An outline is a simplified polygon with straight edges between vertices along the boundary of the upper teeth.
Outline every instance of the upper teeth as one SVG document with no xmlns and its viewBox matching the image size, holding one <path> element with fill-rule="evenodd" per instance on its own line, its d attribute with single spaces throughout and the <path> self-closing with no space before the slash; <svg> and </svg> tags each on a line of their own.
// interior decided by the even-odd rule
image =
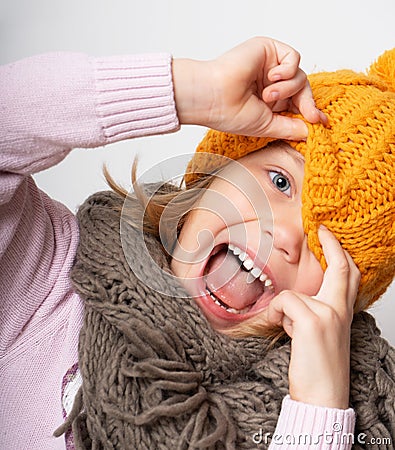
<svg viewBox="0 0 395 450">
<path fill-rule="evenodd" d="M 229 244 L 228 247 L 231 252 L 236 256 L 237 256 L 242 263 L 243 267 L 247 270 L 252 277 L 251 282 L 258 278 L 264 283 L 265 287 L 272 286 L 272 282 L 270 278 L 264 273 L 262 271 L 259 267 L 254 266 L 253 260 L 249 257 L 247 253 L 243 251 L 238 247 L 233 245 L 234 244 Z"/>
</svg>

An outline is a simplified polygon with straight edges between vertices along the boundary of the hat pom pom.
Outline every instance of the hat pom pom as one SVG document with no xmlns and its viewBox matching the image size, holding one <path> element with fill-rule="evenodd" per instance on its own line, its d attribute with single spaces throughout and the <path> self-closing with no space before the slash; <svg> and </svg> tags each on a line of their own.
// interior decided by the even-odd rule
<svg viewBox="0 0 395 450">
<path fill-rule="evenodd" d="M 395 92 L 395 48 L 387 51 L 378 57 L 377 61 L 372 64 L 369 70 L 369 75 L 374 76 L 380 79 L 384 83 L 385 83 L 389 90 Z"/>
</svg>

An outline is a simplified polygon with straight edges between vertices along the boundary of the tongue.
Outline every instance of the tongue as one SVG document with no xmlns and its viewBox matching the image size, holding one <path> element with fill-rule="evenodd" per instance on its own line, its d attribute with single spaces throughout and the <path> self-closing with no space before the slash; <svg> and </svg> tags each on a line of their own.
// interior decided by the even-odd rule
<svg viewBox="0 0 395 450">
<path fill-rule="evenodd" d="M 233 254 L 224 249 L 219 252 L 210 258 L 207 269 L 206 276 L 206 284 L 210 291 L 223 303 L 229 307 L 239 310 L 243 309 L 254 304 L 262 294 L 264 289 L 262 283 L 258 280 L 252 281 L 252 276 L 246 271 L 241 268 L 239 260 Z"/>
</svg>

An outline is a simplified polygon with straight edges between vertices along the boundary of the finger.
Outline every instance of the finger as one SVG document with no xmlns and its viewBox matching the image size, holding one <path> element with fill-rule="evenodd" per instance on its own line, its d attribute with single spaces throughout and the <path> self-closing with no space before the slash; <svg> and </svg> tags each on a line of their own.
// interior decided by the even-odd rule
<svg viewBox="0 0 395 450">
<path fill-rule="evenodd" d="M 291 98 L 301 91 L 305 87 L 306 83 L 306 77 L 303 71 L 298 70 L 295 75 L 290 79 L 278 81 L 269 85 L 265 86 L 265 87 L 262 93 L 262 97 L 264 101 L 268 101 L 273 99 L 273 93 L 277 98 L 276 100 Z M 312 99 L 312 94 L 310 90 L 311 97 Z"/>
<path fill-rule="evenodd" d="M 328 119 L 326 115 L 321 111 L 317 108 L 313 97 L 311 87 L 308 81 L 304 86 L 299 92 L 294 95 L 292 99 L 294 104 L 302 115 L 311 123 L 321 123 L 325 126 L 329 125 L 328 124 Z"/>
<path fill-rule="evenodd" d="M 267 309 L 267 322 L 274 325 L 281 325 L 289 336 L 292 338 L 293 333 L 297 328 L 300 330 L 306 330 L 310 328 L 309 325 L 312 321 L 312 319 L 316 319 L 317 317 L 313 310 L 309 307 L 307 302 L 296 293 L 292 291 L 283 291 L 271 301 Z"/>
<path fill-rule="evenodd" d="M 270 69 L 268 73 L 268 77 L 270 81 L 286 80 L 294 77 L 298 70 L 300 62 L 300 54 L 296 50 L 284 43 L 277 41 L 273 41 L 274 45 L 277 55 L 278 65 Z"/>
<path fill-rule="evenodd" d="M 262 93 L 262 99 L 266 102 L 271 102 L 275 101 L 281 105 L 285 105 L 285 101 L 293 100 L 287 104 L 291 105 L 293 106 L 286 109 L 281 109 L 281 111 L 289 111 L 301 113 L 310 123 L 321 123 L 327 126 L 328 120 L 326 115 L 316 107 L 310 85 L 307 81 L 304 72 L 299 70 L 297 75 L 292 80 L 280 81 L 265 87 Z M 278 106 L 276 103 L 276 110 L 279 111 Z"/>
<path fill-rule="evenodd" d="M 349 264 L 350 270 L 350 279 L 348 295 L 350 299 L 349 304 L 351 308 L 354 308 L 355 302 L 358 292 L 360 284 L 361 277 L 361 273 L 358 268 L 351 256 L 344 248 L 343 250 L 344 252 Z"/>
<path fill-rule="evenodd" d="M 278 139 L 293 140 L 298 141 L 306 139 L 308 134 L 308 129 L 305 123 L 300 119 L 274 114 L 272 117 L 270 122 L 265 124 L 263 128 L 257 130 L 256 136 L 263 136 L 270 137 Z"/>
<path fill-rule="evenodd" d="M 248 123 L 248 127 L 243 128 L 243 134 L 251 136 L 262 137 L 269 137 L 277 139 L 298 140 L 302 140 L 306 139 L 308 133 L 308 129 L 306 125 L 302 120 L 276 114 L 272 114 L 271 110 L 267 104 L 257 97 L 253 95 L 249 99 L 245 106 L 243 113 L 245 118 L 245 123 Z"/>
<path fill-rule="evenodd" d="M 277 112 L 277 113 L 281 112 L 286 111 L 290 112 L 294 114 L 300 114 L 300 112 L 296 106 L 293 103 L 292 99 L 287 99 L 285 100 L 281 100 L 277 102 L 271 104 L 271 108 L 272 112 Z"/>
<path fill-rule="evenodd" d="M 323 250 L 325 258 L 327 262 L 327 268 L 324 274 L 323 282 L 316 298 L 330 305 L 339 312 L 345 309 L 350 310 L 350 306 L 355 302 L 356 282 L 355 277 L 351 276 L 350 262 L 336 237 L 330 231 L 324 227 L 320 227 L 318 234 Z"/>
<path fill-rule="evenodd" d="M 273 113 L 279 113 L 285 111 L 286 111 L 292 112 L 293 105 L 291 99 L 286 99 L 284 100 L 280 100 L 271 104 L 270 107 Z"/>
</svg>

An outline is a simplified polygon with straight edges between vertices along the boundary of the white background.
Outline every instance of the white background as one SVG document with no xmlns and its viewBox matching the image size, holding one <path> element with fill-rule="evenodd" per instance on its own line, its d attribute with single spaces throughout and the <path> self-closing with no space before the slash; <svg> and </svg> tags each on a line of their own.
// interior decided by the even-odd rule
<svg viewBox="0 0 395 450">
<path fill-rule="evenodd" d="M 302 54 L 302 68 L 307 72 L 345 68 L 363 71 L 385 50 L 395 46 L 395 0 L 333 0 L 329 2 L 306 0 L 249 0 L 239 1 L 201 0 L 197 1 L 179 0 L 13 0 L 0 4 L 0 64 L 38 53 L 62 50 L 84 52 L 94 56 L 147 52 L 168 51 L 176 57 L 207 59 L 215 57 L 239 43 L 255 35 L 266 35 L 288 43 Z M 120 143 L 94 150 L 76 150 L 58 166 L 36 176 L 39 185 L 51 195 L 67 204 L 72 211 L 90 194 L 99 189 L 106 189 L 101 170 L 102 164 L 106 162 L 115 179 L 128 186 L 130 165 L 136 152 L 140 155 L 140 169 L 144 170 L 159 161 L 178 154 L 191 152 L 206 130 L 196 127 L 183 127 L 182 131 L 171 135 L 141 139 Z M 395 317 L 395 284 L 371 310 L 377 318 L 385 336 L 395 345 L 395 328 L 392 324 Z"/>
</svg>

